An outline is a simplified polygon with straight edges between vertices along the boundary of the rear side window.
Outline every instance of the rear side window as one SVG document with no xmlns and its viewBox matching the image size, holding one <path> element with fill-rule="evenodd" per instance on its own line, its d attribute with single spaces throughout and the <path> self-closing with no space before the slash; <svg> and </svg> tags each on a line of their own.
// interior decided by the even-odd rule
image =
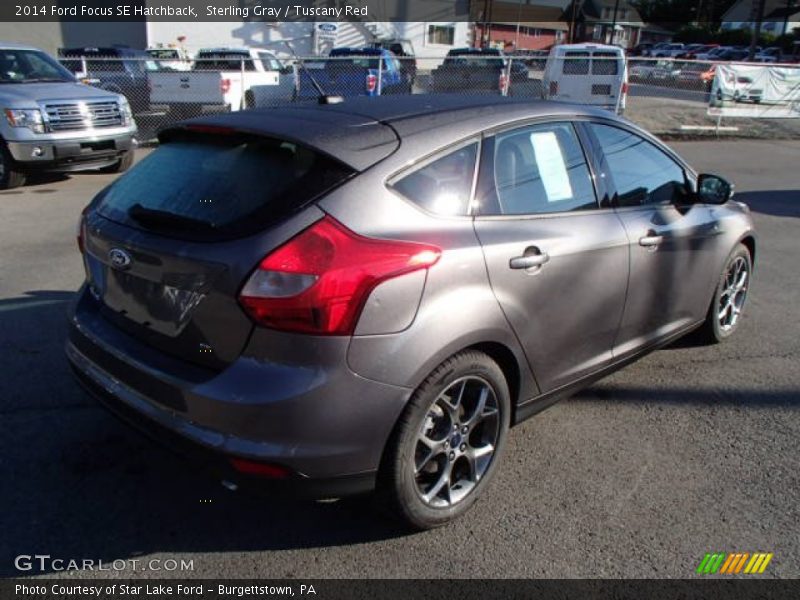
<svg viewBox="0 0 800 600">
<path fill-rule="evenodd" d="M 619 71 L 619 56 L 612 52 L 594 52 L 591 69 L 593 75 L 617 75 Z"/>
<path fill-rule="evenodd" d="M 588 166 L 573 126 L 569 123 L 556 123 L 524 127 L 497 135 L 494 144 L 494 195 L 482 201 L 481 214 L 528 215 L 585 210 L 597 208 L 596 197 Z"/>
<path fill-rule="evenodd" d="M 163 144 L 102 192 L 98 207 L 100 214 L 112 220 L 144 229 L 154 230 L 178 238 L 208 240 L 236 237 L 253 233 L 307 204 L 320 194 L 346 179 L 353 172 L 344 166 L 307 148 L 284 141 L 259 138 L 240 139 L 234 136 L 231 140 L 196 141 L 191 138 Z"/>
<path fill-rule="evenodd" d="M 474 176 L 478 144 L 472 143 L 437 159 L 424 166 L 390 183 L 390 187 L 423 209 L 436 214 L 454 216 L 467 214 Z"/>
</svg>

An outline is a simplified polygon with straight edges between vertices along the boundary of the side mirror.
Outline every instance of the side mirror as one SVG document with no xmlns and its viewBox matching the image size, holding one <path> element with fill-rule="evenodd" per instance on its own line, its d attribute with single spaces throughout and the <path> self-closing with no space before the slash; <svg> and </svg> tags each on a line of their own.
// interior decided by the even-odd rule
<svg viewBox="0 0 800 600">
<path fill-rule="evenodd" d="M 698 176 L 697 187 L 697 197 L 700 202 L 711 204 L 724 204 L 733 197 L 733 185 L 721 177 L 711 174 L 702 174 Z"/>
</svg>

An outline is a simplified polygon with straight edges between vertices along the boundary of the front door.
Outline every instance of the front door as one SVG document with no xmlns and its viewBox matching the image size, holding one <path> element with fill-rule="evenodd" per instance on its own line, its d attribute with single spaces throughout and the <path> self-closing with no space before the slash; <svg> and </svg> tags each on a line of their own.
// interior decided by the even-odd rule
<svg viewBox="0 0 800 600">
<path fill-rule="evenodd" d="M 625 310 L 614 352 L 615 358 L 621 358 L 641 348 L 673 334 L 703 318 L 716 280 L 714 260 L 721 230 L 709 207 L 695 203 L 686 171 L 678 162 L 655 144 L 628 130 L 612 125 L 593 123 L 588 126 L 605 159 L 597 169 L 613 190 L 612 203 L 624 225 L 630 243 L 630 278 Z"/>
</svg>

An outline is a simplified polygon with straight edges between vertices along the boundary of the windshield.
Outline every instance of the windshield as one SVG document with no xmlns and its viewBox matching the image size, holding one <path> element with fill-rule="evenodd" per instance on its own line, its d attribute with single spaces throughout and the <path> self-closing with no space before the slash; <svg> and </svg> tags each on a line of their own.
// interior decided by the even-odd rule
<svg viewBox="0 0 800 600">
<path fill-rule="evenodd" d="M 55 60 L 43 52 L 34 50 L 0 50 L 0 83 L 66 82 L 74 81 L 73 75 Z"/>
<path fill-rule="evenodd" d="M 234 135 L 211 139 L 186 134 L 176 141 L 163 144 L 105 190 L 98 204 L 99 213 L 112 220 L 140 228 L 156 230 L 175 237 L 204 240 L 234 237 L 252 233 L 302 207 L 326 190 L 341 182 L 350 175 L 350 171 L 336 162 L 305 147 L 276 139 Z"/>
</svg>

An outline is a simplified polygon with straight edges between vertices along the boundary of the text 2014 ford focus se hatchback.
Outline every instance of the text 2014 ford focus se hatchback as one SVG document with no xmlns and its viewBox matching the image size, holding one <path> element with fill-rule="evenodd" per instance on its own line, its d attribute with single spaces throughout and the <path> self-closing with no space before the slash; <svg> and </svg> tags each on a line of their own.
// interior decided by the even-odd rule
<svg viewBox="0 0 800 600">
<path fill-rule="evenodd" d="M 273 480 L 271 486 L 327 497 L 378 489 L 400 517 L 418 529 L 443 524 L 464 513 L 483 491 L 497 469 L 510 426 L 637 357 L 696 328 L 710 341 L 724 340 L 739 326 L 756 253 L 752 222 L 747 207 L 730 199 L 732 187 L 718 176 L 696 174 L 678 155 L 642 130 L 605 112 L 566 105 L 487 98 L 412 96 L 244 112 L 204 118 L 163 131 L 159 148 L 100 193 L 85 210 L 78 227 L 87 278 L 71 316 L 67 353 L 79 381 L 113 411 L 148 432 L 191 451 L 238 486 Z"/>
</svg>

